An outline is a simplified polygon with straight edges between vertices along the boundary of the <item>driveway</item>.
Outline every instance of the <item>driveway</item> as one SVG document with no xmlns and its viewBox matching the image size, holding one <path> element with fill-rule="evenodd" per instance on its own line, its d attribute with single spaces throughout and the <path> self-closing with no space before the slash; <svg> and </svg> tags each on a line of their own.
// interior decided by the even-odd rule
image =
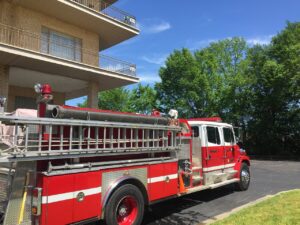
<svg viewBox="0 0 300 225">
<path fill-rule="evenodd" d="M 167 201 L 153 205 L 150 210 L 145 216 L 143 225 L 165 225 L 176 224 L 180 225 L 189 224 L 191 225 L 196 224 L 237 207 L 245 204 L 267 195 L 278 193 L 278 192 L 291 189 L 300 188 L 300 162 L 267 161 L 252 161 L 251 162 L 251 174 L 252 178 L 250 186 L 248 190 L 244 192 L 235 192 L 232 185 L 213 190 L 209 190 L 196 193 L 179 198 Z"/>
<path fill-rule="evenodd" d="M 227 212 L 235 208 L 265 196 L 275 194 L 282 191 L 293 189 L 300 188 L 300 162 L 274 161 L 260 161 L 252 160 L 250 169 L 251 171 L 251 183 L 249 188 L 247 191 L 241 192 L 234 191 L 233 185 L 230 185 L 216 189 L 203 191 L 182 197 L 166 201 L 153 205 L 145 215 L 143 225 L 196 225 L 208 219 L 212 219 L 217 215 Z M 93 223 L 93 225 L 104 225 L 103 221 L 97 223 Z"/>
</svg>

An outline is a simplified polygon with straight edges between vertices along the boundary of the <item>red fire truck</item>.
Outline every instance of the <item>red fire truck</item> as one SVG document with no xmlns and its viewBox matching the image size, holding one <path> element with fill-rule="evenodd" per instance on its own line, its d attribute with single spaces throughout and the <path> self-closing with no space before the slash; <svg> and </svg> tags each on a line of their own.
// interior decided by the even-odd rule
<svg viewBox="0 0 300 225">
<path fill-rule="evenodd" d="M 118 225 L 141 224 L 145 207 L 160 201 L 185 195 L 207 189 L 212 189 L 234 183 L 239 190 L 247 190 L 250 182 L 249 159 L 244 150 L 239 149 L 232 125 L 221 122 L 219 118 L 178 119 L 176 111 L 172 110 L 169 117 L 161 116 L 157 112 L 150 116 L 73 107 L 52 105 L 51 87 L 47 85 L 38 85 L 35 90 L 39 93 L 38 102 L 38 117 L 15 116 L 4 113 L 0 114 L 1 124 L 11 130 L 10 134 L 4 133 L 0 135 L 0 209 L 3 225 L 29 224 L 34 225 L 51 225 L 82 224 L 103 219 L 109 225 Z"/>
</svg>

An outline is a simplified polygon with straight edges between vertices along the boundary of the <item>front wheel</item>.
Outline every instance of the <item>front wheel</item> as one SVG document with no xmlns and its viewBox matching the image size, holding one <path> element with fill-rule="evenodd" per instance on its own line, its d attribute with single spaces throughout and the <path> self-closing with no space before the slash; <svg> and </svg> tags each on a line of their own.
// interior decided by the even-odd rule
<svg viewBox="0 0 300 225">
<path fill-rule="evenodd" d="M 240 180 L 236 185 L 237 190 L 242 191 L 244 191 L 248 189 L 250 182 L 250 171 L 248 165 L 246 163 L 242 163 L 240 173 Z"/>
<path fill-rule="evenodd" d="M 105 221 L 107 225 L 137 225 L 141 224 L 143 218 L 144 210 L 144 199 L 142 194 L 140 190 L 136 186 L 129 184 L 122 186 L 115 191 L 112 195 L 105 209 Z"/>
</svg>

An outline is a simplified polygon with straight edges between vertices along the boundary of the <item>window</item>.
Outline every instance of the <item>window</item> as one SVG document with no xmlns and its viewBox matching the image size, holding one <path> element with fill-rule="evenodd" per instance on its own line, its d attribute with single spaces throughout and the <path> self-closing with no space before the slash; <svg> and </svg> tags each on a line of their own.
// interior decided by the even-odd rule
<svg viewBox="0 0 300 225">
<path fill-rule="evenodd" d="M 75 61 L 81 62 L 82 58 L 81 48 L 82 46 L 81 40 L 78 38 L 73 37 L 56 31 L 54 31 L 43 26 L 42 31 L 41 52 L 44 53 L 63 58 Z"/>
<path fill-rule="evenodd" d="M 214 144 L 218 144 L 218 145 L 220 144 L 220 140 L 219 131 L 217 127 L 208 127 L 206 128 L 207 134 L 207 138 L 208 142 Z"/>
<path fill-rule="evenodd" d="M 15 109 L 21 108 L 32 109 L 37 109 L 37 106 L 36 99 L 34 98 L 19 96 L 16 96 L 15 99 Z"/>
<path fill-rule="evenodd" d="M 192 131 L 193 137 L 199 137 L 199 127 L 192 127 Z"/>
<path fill-rule="evenodd" d="M 232 129 L 228 128 L 223 128 L 224 140 L 224 141 L 228 143 L 232 143 L 234 142 L 234 138 L 233 134 Z"/>
</svg>

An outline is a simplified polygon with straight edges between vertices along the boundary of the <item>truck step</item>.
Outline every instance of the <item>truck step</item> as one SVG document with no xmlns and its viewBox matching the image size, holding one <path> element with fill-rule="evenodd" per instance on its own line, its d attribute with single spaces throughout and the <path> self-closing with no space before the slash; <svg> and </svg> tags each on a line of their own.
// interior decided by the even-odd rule
<svg viewBox="0 0 300 225">
<path fill-rule="evenodd" d="M 215 184 L 207 185 L 203 185 L 187 189 L 186 193 L 183 194 L 189 194 L 195 192 L 204 190 L 209 189 L 213 189 L 223 186 L 233 183 L 239 182 L 239 179 L 238 180 L 237 178 L 228 180 Z"/>
<path fill-rule="evenodd" d="M 199 170 L 203 168 L 201 167 L 192 167 L 193 172 L 195 170 Z"/>
<path fill-rule="evenodd" d="M 201 185 L 203 186 L 199 186 L 187 189 L 186 195 L 187 194 L 195 192 L 204 190 L 209 189 L 210 189 L 210 187 L 205 185 Z"/>
<path fill-rule="evenodd" d="M 220 187 L 228 184 L 235 183 L 239 181 L 239 179 L 235 178 L 233 179 L 227 180 L 216 184 L 212 184 L 208 186 L 212 189 Z"/>
<path fill-rule="evenodd" d="M 236 174 L 238 171 L 236 170 L 230 170 L 232 171 L 228 171 L 225 173 L 232 175 Z"/>
<path fill-rule="evenodd" d="M 199 175 L 195 176 L 193 176 L 192 180 L 193 178 L 193 182 L 195 180 L 196 181 L 200 180 L 199 181 L 203 180 L 203 177 Z"/>
<path fill-rule="evenodd" d="M 227 175 L 227 179 L 231 179 L 232 178 L 236 175 L 238 171 L 236 170 L 231 170 L 226 172 Z"/>
<path fill-rule="evenodd" d="M 213 175 L 216 177 L 220 177 L 225 176 L 228 174 L 224 173 L 218 173 Z"/>
<path fill-rule="evenodd" d="M 199 175 L 196 175 L 192 177 L 192 180 L 193 186 L 199 185 L 203 179 L 203 177 Z"/>
</svg>

